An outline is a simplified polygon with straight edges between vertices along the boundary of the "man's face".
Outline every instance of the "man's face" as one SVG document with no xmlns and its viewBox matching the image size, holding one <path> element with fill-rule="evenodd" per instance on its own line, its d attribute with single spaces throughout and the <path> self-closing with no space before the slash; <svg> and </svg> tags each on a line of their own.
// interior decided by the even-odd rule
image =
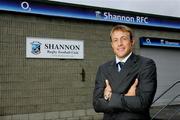
<svg viewBox="0 0 180 120">
<path fill-rule="evenodd" d="M 112 43 L 111 41 L 112 48 L 115 54 L 118 58 L 125 58 L 132 50 L 134 44 L 134 40 L 130 40 L 130 34 L 129 32 L 125 32 L 120 30 L 117 30 L 113 32 L 111 36 Z"/>
</svg>

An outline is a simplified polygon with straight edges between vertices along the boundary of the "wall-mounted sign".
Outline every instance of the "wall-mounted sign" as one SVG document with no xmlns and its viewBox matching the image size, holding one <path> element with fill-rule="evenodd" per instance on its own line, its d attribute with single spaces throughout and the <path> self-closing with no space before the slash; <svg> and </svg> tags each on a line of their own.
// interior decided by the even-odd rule
<svg viewBox="0 0 180 120">
<path fill-rule="evenodd" d="M 41 38 L 31 37 L 27 37 L 26 40 L 26 57 L 29 58 L 51 58 L 68 59 L 84 59 L 84 42 L 81 40 L 73 40 L 57 39 Z"/>
<path fill-rule="evenodd" d="M 171 17 L 160 16 L 149 14 L 145 14 L 134 12 L 130 12 L 117 10 L 107 9 L 103 8 L 82 6 L 65 4 L 57 2 L 37 1 L 33 0 L 29 1 L 13 0 L 0 0 L 0 10 L 10 11 L 26 13 L 37 14 L 52 16 L 62 17 L 73 18 L 90 20 L 103 21 L 120 23 L 124 23 L 138 25 L 150 26 L 161 27 L 169 28 L 180 29 L 180 20 L 179 18 Z"/>
<path fill-rule="evenodd" d="M 140 46 L 152 46 L 163 47 L 167 47 L 180 48 L 180 40 L 168 39 L 160 38 L 146 37 L 141 37 L 140 40 Z"/>
</svg>

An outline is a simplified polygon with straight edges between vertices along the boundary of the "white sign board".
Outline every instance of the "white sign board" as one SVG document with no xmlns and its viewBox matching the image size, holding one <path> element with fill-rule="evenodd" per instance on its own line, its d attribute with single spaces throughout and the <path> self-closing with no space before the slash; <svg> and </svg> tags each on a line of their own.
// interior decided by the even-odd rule
<svg viewBox="0 0 180 120">
<path fill-rule="evenodd" d="M 26 40 L 26 57 L 29 58 L 51 58 L 68 59 L 84 59 L 84 41 L 80 40 L 73 40 L 59 39 L 41 38 L 31 37 L 27 37 Z"/>
</svg>

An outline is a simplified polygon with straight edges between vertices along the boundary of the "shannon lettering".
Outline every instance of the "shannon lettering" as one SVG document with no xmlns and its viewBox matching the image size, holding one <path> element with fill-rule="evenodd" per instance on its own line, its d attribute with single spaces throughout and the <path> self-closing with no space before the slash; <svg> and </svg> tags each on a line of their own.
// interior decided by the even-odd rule
<svg viewBox="0 0 180 120">
<path fill-rule="evenodd" d="M 60 44 L 45 44 L 45 49 L 49 49 L 60 50 L 80 50 L 80 45 L 74 45 Z"/>
</svg>

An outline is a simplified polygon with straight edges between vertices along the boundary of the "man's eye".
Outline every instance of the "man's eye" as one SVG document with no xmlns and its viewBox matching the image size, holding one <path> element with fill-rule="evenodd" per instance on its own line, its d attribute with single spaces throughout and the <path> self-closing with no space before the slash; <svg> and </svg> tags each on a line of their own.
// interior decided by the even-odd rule
<svg viewBox="0 0 180 120">
<path fill-rule="evenodd" d="M 115 42 L 118 40 L 116 39 L 112 40 Z"/>
<path fill-rule="evenodd" d="M 123 37 L 122 40 L 127 40 L 127 38 Z"/>
<path fill-rule="evenodd" d="M 129 38 L 127 37 L 122 37 L 121 39 L 124 41 L 129 40 Z"/>
</svg>

